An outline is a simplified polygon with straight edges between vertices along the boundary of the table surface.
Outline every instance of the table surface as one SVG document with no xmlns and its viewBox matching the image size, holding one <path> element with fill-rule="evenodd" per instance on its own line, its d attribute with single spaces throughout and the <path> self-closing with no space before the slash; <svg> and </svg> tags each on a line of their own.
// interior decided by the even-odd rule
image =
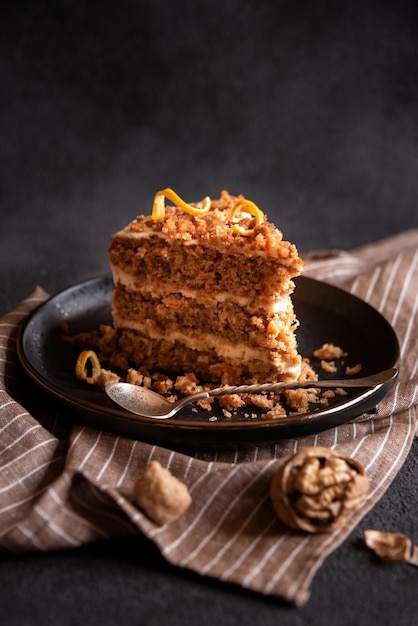
<svg viewBox="0 0 418 626">
<path fill-rule="evenodd" d="M 155 190 L 169 185 L 188 200 L 217 195 L 224 188 L 255 200 L 302 253 L 316 249 L 351 248 L 418 226 L 416 209 L 418 152 L 418 25 L 416 3 L 403 1 L 392 7 L 379 2 L 327 3 L 316 0 L 295 5 L 285 2 L 246 3 L 197 0 L 183 7 L 161 0 L 118 3 L 117 13 L 111 4 L 58 2 L 5 3 L 1 22 L 0 165 L 0 314 L 15 305 L 39 283 L 51 294 L 72 284 L 107 271 L 109 236 L 141 212 L 149 212 Z M 382 528 L 417 536 L 418 489 L 418 441 L 388 491 L 339 549 L 328 557 L 314 579 L 308 603 L 298 608 L 172 567 L 161 556 L 155 547 L 141 536 L 100 543 L 65 552 L 0 556 L 0 602 L 7 624 L 167 624 L 274 624 L 413 624 L 418 610 L 418 569 L 405 565 L 383 563 L 364 550 L 361 539 L 366 528 Z"/>
</svg>

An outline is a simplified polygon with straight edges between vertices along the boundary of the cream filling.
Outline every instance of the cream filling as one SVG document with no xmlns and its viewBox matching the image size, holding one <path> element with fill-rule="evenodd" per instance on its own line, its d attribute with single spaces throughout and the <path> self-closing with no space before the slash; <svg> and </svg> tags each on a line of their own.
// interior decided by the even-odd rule
<svg viewBox="0 0 418 626">
<path fill-rule="evenodd" d="M 286 361 L 282 356 L 272 357 L 270 350 L 257 349 L 244 344 L 234 344 L 216 335 L 208 333 L 204 335 L 200 333 L 195 333 L 188 335 L 178 331 L 170 331 L 170 335 L 169 339 L 173 342 L 178 341 L 190 349 L 194 349 L 200 351 L 205 351 L 209 349 L 214 349 L 221 359 L 244 362 L 268 360 L 277 370 L 281 374 L 288 374 L 296 378 L 301 374 L 301 366 L 300 362 L 295 364 L 294 361 Z M 114 322 L 115 328 L 122 328 L 141 332 L 152 339 L 162 339 L 167 340 L 167 336 L 163 332 L 159 332 L 151 329 L 141 322 L 120 319 L 115 316 Z"/>
<path fill-rule="evenodd" d="M 175 291 L 171 285 L 163 286 L 159 285 L 158 288 L 150 281 L 147 283 L 139 282 L 134 275 L 122 270 L 116 266 L 111 266 L 115 285 L 119 283 L 132 292 L 139 291 L 147 293 L 152 297 L 158 299 L 162 298 L 173 293 L 179 293 L 185 298 L 198 300 L 207 300 L 209 295 L 204 291 L 204 297 L 196 290 L 184 288 L 176 288 Z M 214 292 L 210 294 L 210 298 L 215 301 L 221 303 L 231 302 L 247 309 L 256 311 L 261 309 L 271 314 L 288 313 L 293 313 L 293 308 L 290 296 L 282 297 L 278 297 L 267 304 L 262 304 L 258 301 L 254 302 L 253 298 L 224 291 L 220 292 Z"/>
</svg>

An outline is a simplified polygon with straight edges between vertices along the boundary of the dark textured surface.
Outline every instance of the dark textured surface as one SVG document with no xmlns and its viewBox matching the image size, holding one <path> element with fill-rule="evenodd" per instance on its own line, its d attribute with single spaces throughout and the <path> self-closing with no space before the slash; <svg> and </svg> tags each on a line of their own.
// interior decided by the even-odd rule
<svg viewBox="0 0 418 626">
<path fill-rule="evenodd" d="M 155 190 L 170 185 L 189 201 L 224 189 L 245 195 L 258 203 L 302 252 L 319 248 L 351 248 L 418 225 L 417 209 L 418 133 L 418 12 L 415 2 L 240 1 L 175 1 L 57 2 L 3 2 L 0 12 L 0 312 L 7 311 L 39 283 L 51 293 L 86 278 L 107 271 L 109 235 L 138 213 L 149 212 Z M 0 605 L 7 624 L 175 624 L 367 624 L 414 624 L 418 613 L 418 569 L 381 563 L 361 547 L 362 532 L 367 526 L 403 532 L 417 540 L 417 443 L 391 488 L 344 545 L 328 558 L 313 582 L 311 599 L 303 608 L 295 608 L 171 568 L 143 538 L 120 540 L 59 554 L 5 556 L 0 559 Z"/>
</svg>

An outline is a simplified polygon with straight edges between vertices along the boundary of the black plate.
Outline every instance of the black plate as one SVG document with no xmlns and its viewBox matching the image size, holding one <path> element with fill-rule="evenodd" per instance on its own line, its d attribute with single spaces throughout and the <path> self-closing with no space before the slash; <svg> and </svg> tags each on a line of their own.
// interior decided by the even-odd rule
<svg viewBox="0 0 418 626">
<path fill-rule="evenodd" d="M 278 439 L 295 437 L 318 432 L 337 426 L 373 409 L 389 390 L 392 382 L 375 389 L 353 390 L 326 408 L 316 408 L 310 413 L 268 421 L 252 417 L 239 412 L 231 419 L 226 419 L 220 410 L 192 412 L 189 407 L 169 420 L 158 421 L 133 415 L 113 404 L 103 391 L 75 378 L 74 371 L 77 351 L 61 339 L 63 324 L 67 325 L 71 334 L 96 328 L 102 323 L 111 323 L 111 297 L 113 286 L 111 277 L 105 276 L 86 281 L 64 290 L 52 297 L 33 312 L 18 337 L 18 355 L 25 370 L 40 386 L 77 412 L 82 421 L 100 429 L 110 430 L 128 436 L 170 446 L 193 445 L 203 446 L 210 445 L 273 442 Z M 297 332 L 299 351 L 303 356 L 311 357 L 313 351 L 328 342 L 342 347 L 349 354 L 334 377 L 343 378 L 345 365 L 362 364 L 362 376 L 396 366 L 399 356 L 399 345 L 393 329 L 377 311 L 363 301 L 336 287 L 305 277 L 298 277 L 293 300 L 300 326 Z M 326 375 L 313 360 L 312 364 L 322 379 Z M 215 415 L 218 421 L 208 420 Z"/>
</svg>

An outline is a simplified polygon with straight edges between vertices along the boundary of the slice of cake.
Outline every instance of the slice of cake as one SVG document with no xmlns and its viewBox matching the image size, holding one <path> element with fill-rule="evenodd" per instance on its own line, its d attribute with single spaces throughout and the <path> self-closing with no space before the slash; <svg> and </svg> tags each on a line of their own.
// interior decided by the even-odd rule
<svg viewBox="0 0 418 626">
<path fill-rule="evenodd" d="M 187 204 L 169 188 L 157 193 L 151 216 L 140 216 L 111 238 L 110 261 L 115 287 L 113 297 L 113 317 L 119 365 L 144 366 L 151 370 L 180 373 L 191 372 L 202 382 L 233 384 L 288 380 L 298 378 L 301 370 L 301 361 L 294 333 L 297 323 L 291 300 L 294 285 L 292 278 L 300 274 L 303 264 L 294 245 L 283 240 L 282 233 L 271 224 L 257 206 L 241 196 L 235 197 L 223 191 L 219 200 L 204 199 L 201 203 Z M 165 206 L 165 198 L 169 199 L 175 206 Z"/>
</svg>

